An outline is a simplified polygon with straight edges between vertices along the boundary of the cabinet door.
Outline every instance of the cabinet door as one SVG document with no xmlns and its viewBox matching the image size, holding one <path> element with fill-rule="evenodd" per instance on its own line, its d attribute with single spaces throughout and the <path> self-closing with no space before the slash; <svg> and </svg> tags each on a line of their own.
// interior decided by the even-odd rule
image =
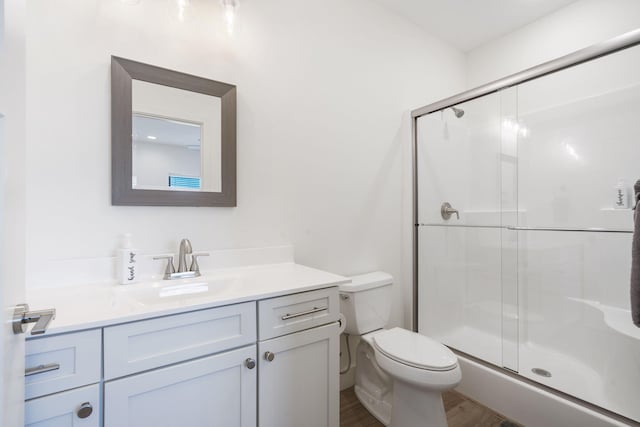
<svg viewBox="0 0 640 427">
<path fill-rule="evenodd" d="M 178 426 L 201 427 L 256 427 L 256 366 L 246 363 L 247 359 L 256 359 L 256 345 L 239 349 L 108 382 L 105 385 L 105 427 L 174 427 Z"/>
<path fill-rule="evenodd" d="M 25 403 L 25 427 L 98 427 L 100 424 L 100 401 L 99 384 L 93 385 L 30 400 Z"/>
<path fill-rule="evenodd" d="M 339 328 L 337 322 L 327 325 L 261 342 L 258 343 L 260 361 L 258 407 L 259 427 L 337 427 L 339 423 Z"/>
</svg>

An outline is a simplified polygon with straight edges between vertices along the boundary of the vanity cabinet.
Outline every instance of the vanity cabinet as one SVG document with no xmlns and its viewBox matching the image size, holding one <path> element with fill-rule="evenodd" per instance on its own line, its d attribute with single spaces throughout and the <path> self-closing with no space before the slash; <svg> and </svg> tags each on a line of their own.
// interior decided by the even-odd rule
<svg viewBox="0 0 640 427">
<path fill-rule="evenodd" d="M 339 307 L 337 287 L 323 289 L 134 321 L 91 330 L 30 339 L 27 343 L 27 365 L 40 371 L 26 377 L 26 426 L 35 427 L 257 427 L 337 427 L 339 423 Z"/>
</svg>

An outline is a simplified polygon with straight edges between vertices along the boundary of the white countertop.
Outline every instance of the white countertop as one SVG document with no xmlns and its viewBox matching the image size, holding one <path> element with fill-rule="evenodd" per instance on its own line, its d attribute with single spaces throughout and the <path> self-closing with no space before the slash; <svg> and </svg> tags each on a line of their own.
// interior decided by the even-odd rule
<svg viewBox="0 0 640 427">
<path fill-rule="evenodd" d="M 348 278 L 292 263 L 274 264 L 213 270 L 197 278 L 177 280 L 161 280 L 129 285 L 104 284 L 34 289 L 26 291 L 31 311 L 55 307 L 57 313 L 44 336 L 100 327 L 149 318 L 237 303 L 258 300 L 333 286 L 349 282 Z"/>
</svg>

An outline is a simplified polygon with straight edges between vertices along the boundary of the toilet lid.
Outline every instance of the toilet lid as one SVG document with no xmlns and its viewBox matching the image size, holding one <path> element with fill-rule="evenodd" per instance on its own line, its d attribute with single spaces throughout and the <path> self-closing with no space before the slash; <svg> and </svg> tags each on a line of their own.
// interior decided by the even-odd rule
<svg viewBox="0 0 640 427">
<path fill-rule="evenodd" d="M 376 334 L 373 338 L 376 348 L 388 357 L 402 363 L 419 368 L 428 370 L 441 371 L 453 369 L 457 364 L 457 357 L 452 351 L 442 344 L 432 339 L 401 328 L 394 328 Z"/>
</svg>

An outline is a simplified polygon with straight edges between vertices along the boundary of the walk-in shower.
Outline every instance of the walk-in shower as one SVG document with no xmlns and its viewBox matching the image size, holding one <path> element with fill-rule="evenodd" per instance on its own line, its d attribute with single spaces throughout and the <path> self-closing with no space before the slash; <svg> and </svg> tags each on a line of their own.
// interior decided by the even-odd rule
<svg viewBox="0 0 640 427">
<path fill-rule="evenodd" d="M 620 180 L 626 183 L 630 197 L 633 183 L 640 177 L 640 30 L 413 112 L 414 161 L 414 328 L 471 358 L 523 382 L 565 394 L 572 403 L 576 400 L 640 423 L 640 330 L 632 324 L 629 308 L 629 284 L 633 210 L 615 207 L 616 186 Z M 441 114 L 450 107 L 456 114 Z"/>
</svg>

